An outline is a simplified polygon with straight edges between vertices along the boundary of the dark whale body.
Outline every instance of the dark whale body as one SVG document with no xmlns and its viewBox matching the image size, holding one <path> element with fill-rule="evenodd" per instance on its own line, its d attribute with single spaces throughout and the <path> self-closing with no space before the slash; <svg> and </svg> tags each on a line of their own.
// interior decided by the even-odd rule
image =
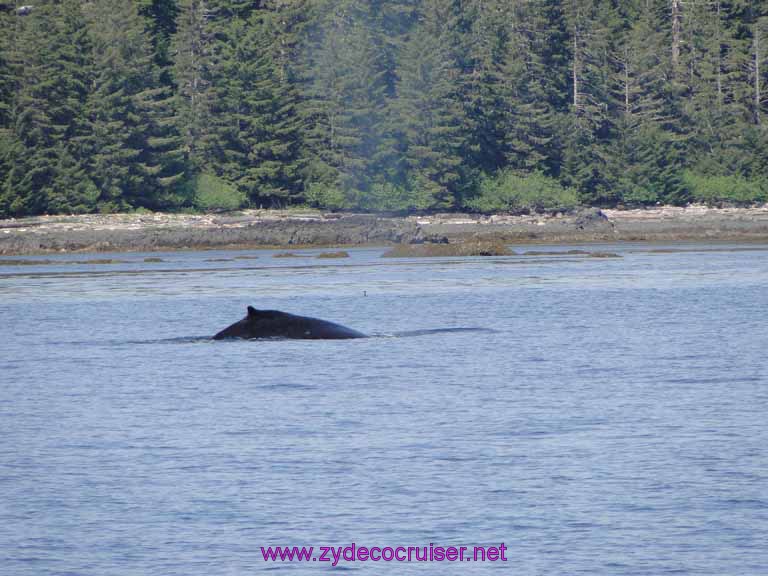
<svg viewBox="0 0 768 576">
<path fill-rule="evenodd" d="M 299 316 L 273 310 L 257 310 L 248 305 L 246 317 L 216 334 L 212 339 L 247 339 L 270 338 L 299 339 L 341 339 L 366 338 L 365 334 L 329 321 L 308 317 Z"/>
</svg>

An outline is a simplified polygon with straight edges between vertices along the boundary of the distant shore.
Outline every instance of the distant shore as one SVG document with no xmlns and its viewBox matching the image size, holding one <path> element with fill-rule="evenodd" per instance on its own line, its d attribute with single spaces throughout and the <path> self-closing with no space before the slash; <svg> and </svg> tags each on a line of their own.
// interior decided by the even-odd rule
<svg viewBox="0 0 768 576">
<path fill-rule="evenodd" d="M 55 216 L 0 220 L 0 256 L 80 252 L 147 252 L 156 251 L 315 246 L 319 247 L 377 245 L 432 242 L 453 243 L 471 240 L 491 240 L 512 243 L 574 243 L 628 241 L 723 241 L 768 242 L 768 205 L 750 208 L 662 207 L 629 210 L 587 209 L 566 214 L 544 215 L 499 215 L 441 214 L 398 217 L 362 214 L 338 214 L 315 211 L 248 210 L 235 213 L 206 215 L 162 214 L 126 214 Z"/>
</svg>

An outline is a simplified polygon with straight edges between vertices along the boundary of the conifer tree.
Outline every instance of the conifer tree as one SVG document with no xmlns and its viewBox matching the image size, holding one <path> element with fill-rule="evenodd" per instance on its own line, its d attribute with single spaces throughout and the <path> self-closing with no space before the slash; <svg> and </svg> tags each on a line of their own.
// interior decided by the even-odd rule
<svg viewBox="0 0 768 576">
<path fill-rule="evenodd" d="M 559 175 L 562 155 L 561 119 L 568 109 L 568 63 L 567 54 L 563 52 L 567 35 L 563 12 L 559 4 L 548 0 L 534 0 L 516 6 L 510 19 L 511 29 L 503 61 L 503 112 L 506 137 L 505 148 L 507 166 L 521 173 L 538 171 L 555 176 Z"/>
<path fill-rule="evenodd" d="M 11 15 L 5 12 L 0 12 L 0 28 L 4 31 L 0 36 L 0 130 L 9 129 L 11 122 L 11 114 L 14 95 L 16 91 L 15 84 L 15 76 L 12 69 L 12 62 L 14 46 L 16 41 L 16 25 L 15 18 Z"/>
<path fill-rule="evenodd" d="M 86 130 L 83 112 L 88 86 L 90 48 L 79 3 L 75 0 L 66 0 L 61 3 L 35 6 L 34 17 L 16 17 L 12 69 L 16 71 L 15 85 L 16 91 L 10 115 L 10 132 L 4 140 L 7 171 L 5 182 L 5 210 L 14 216 L 48 212 L 90 211 L 95 205 L 95 191 L 82 165 L 81 140 Z"/>
<path fill-rule="evenodd" d="M 216 137 L 214 160 L 216 172 L 233 182 L 256 203 L 283 204 L 298 194 L 299 144 L 299 120 L 296 109 L 295 89 L 282 74 L 278 56 L 277 15 L 267 10 L 253 12 L 246 22 L 237 15 L 227 22 L 225 35 L 220 39 L 217 72 L 213 83 L 217 104 L 212 120 Z"/>
<path fill-rule="evenodd" d="M 685 201 L 685 190 L 682 184 L 682 172 L 684 168 L 683 142 L 679 104 L 679 84 L 673 84 L 670 80 L 674 75 L 671 62 L 666 55 L 669 36 L 666 2 L 659 3 L 639 1 L 614 53 L 616 65 L 612 86 L 618 105 L 618 116 L 615 134 L 611 141 L 609 163 L 618 200 L 630 203 L 653 203 L 670 200 Z"/>
<path fill-rule="evenodd" d="M 716 1 L 708 4 L 683 4 L 682 9 L 684 78 L 687 88 L 686 96 L 683 100 L 682 109 L 689 120 L 689 137 L 686 148 L 691 164 L 696 166 L 696 170 L 711 173 L 720 173 L 728 162 L 726 150 L 734 144 L 733 135 L 740 139 L 743 132 L 745 117 L 728 95 L 730 81 L 727 63 L 728 55 L 734 48 L 732 33 L 728 25 L 729 6 L 725 3 Z"/>
<path fill-rule="evenodd" d="M 302 76 L 301 65 L 303 58 L 302 49 L 308 28 L 315 14 L 314 7 L 316 0 L 266 0 L 265 7 L 273 14 L 272 23 L 274 27 L 275 41 L 275 47 L 273 54 L 277 64 L 281 81 L 287 82 L 293 86 L 298 85 Z"/>
<path fill-rule="evenodd" d="M 14 97 L 16 92 L 15 79 L 11 64 L 12 52 L 15 42 L 14 17 L 4 12 L 0 12 L 0 29 L 7 31 L 0 34 L 0 218 L 8 215 L 9 196 L 7 192 L 6 177 L 10 170 L 12 163 L 11 154 L 13 147 L 14 140 L 11 128 L 12 113 Z"/>
<path fill-rule="evenodd" d="M 102 210 L 115 210 L 136 207 L 158 208 L 175 201 L 171 188 L 182 179 L 180 148 L 175 132 L 170 98 L 161 84 L 150 41 L 135 5 L 117 0 L 104 0 L 92 7 L 90 26 L 94 57 L 94 77 L 87 108 L 91 132 L 89 140 L 90 152 L 90 172 L 99 190 L 99 202 Z"/>
<path fill-rule="evenodd" d="M 610 175 L 607 145 L 614 133 L 617 106 L 611 92 L 614 66 L 611 56 L 614 52 L 621 26 L 621 19 L 610 0 L 567 0 L 566 13 L 570 38 L 570 108 L 565 127 L 564 141 L 565 145 L 562 175 L 565 184 L 576 188 L 585 202 L 603 204 L 614 202 L 616 190 Z"/>
<path fill-rule="evenodd" d="M 471 161 L 481 172 L 494 173 L 506 164 L 506 129 L 504 109 L 505 89 L 508 73 L 515 73 L 504 68 L 511 51 L 510 45 L 512 33 L 511 21 L 515 16 L 511 4 L 503 0 L 472 0 L 466 3 L 462 17 L 466 31 L 463 35 L 464 67 L 464 87 L 472 137 L 470 148 L 472 155 Z"/>
<path fill-rule="evenodd" d="M 174 77 L 176 88 L 178 128 L 182 138 L 183 147 L 188 164 L 194 172 L 203 170 L 210 161 L 210 149 L 213 144 L 210 128 L 213 93 L 212 88 L 214 38 L 211 23 L 211 15 L 208 0 L 180 0 L 178 10 L 177 30 L 172 43 L 172 52 L 174 60 Z"/>
<path fill-rule="evenodd" d="M 134 0 L 138 3 L 139 13 L 147 19 L 147 25 L 151 35 L 156 61 L 158 65 L 165 69 L 170 67 L 172 63 L 170 56 L 170 41 L 176 30 L 176 21 L 178 13 L 177 0 Z M 164 82 L 170 84 L 170 77 L 165 77 Z"/>
<path fill-rule="evenodd" d="M 462 100 L 461 72 L 453 40 L 457 21 L 452 1 L 444 0 L 425 0 L 418 25 L 412 30 L 402 52 L 399 65 L 400 75 L 396 105 L 405 148 L 405 158 L 409 172 L 410 184 L 429 199 L 429 206 L 437 208 L 449 208 L 460 204 L 466 183 L 464 156 L 467 150 L 469 137 L 466 109 Z"/>
<path fill-rule="evenodd" d="M 371 187 L 366 196 L 370 209 L 401 210 L 428 205 L 429 200 L 425 194 L 409 185 L 407 165 L 405 161 L 405 146 L 397 106 L 397 87 L 400 77 L 399 58 L 418 19 L 420 0 L 368 0 L 370 28 L 375 32 L 378 45 L 376 66 L 381 72 L 381 96 L 383 101 L 377 104 L 378 114 L 375 145 L 368 170 Z"/>
<path fill-rule="evenodd" d="M 311 54 L 311 66 L 305 69 L 305 81 L 303 99 L 304 122 L 309 126 L 304 135 L 307 159 L 307 179 L 317 181 L 340 187 L 352 205 L 358 202 L 371 186 L 371 178 L 383 132 L 387 73 L 382 56 L 383 48 L 372 24 L 370 7 L 364 2 L 347 1 L 322 4 L 319 24 L 313 31 L 306 54 Z"/>
</svg>

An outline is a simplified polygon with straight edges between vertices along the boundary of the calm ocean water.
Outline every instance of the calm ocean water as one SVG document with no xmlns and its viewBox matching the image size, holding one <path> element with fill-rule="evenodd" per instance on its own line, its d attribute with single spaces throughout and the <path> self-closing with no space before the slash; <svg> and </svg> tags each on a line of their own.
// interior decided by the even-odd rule
<svg viewBox="0 0 768 576">
<path fill-rule="evenodd" d="M 112 255 L 126 263 L 0 266 L 0 574 L 11 576 L 249 575 L 265 570 L 312 575 L 332 569 L 325 563 L 264 563 L 259 547 L 270 545 L 398 546 L 507 544 L 508 563 L 345 563 L 334 569 L 374 574 L 657 575 L 767 575 L 768 567 L 768 247 L 684 245 L 685 252 L 654 251 L 661 246 L 621 245 L 592 248 L 622 253 L 623 258 L 601 259 L 573 255 L 389 260 L 376 249 L 352 250 L 349 260 L 317 260 L 317 250 L 303 250 L 300 258 L 274 259 L 269 251 Z M 213 342 L 203 339 L 243 316 L 247 305 L 322 317 L 377 336 L 365 340 Z M 461 327 L 489 329 L 395 337 L 397 332 Z M 69 255 L 49 258 L 83 260 L 97 256 Z"/>
</svg>

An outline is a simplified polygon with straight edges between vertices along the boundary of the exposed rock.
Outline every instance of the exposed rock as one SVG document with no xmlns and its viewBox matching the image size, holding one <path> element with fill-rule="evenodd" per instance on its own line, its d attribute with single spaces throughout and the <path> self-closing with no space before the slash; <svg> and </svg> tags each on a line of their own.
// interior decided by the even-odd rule
<svg viewBox="0 0 768 576">
<path fill-rule="evenodd" d="M 599 208 L 589 208 L 579 212 L 576 216 L 574 223 L 577 229 L 582 230 L 587 230 L 602 229 L 606 227 L 611 229 L 613 228 L 607 216 Z"/>
<path fill-rule="evenodd" d="M 351 257 L 347 251 L 338 251 L 336 252 L 325 252 L 318 255 L 317 254 L 317 258 L 322 259 L 328 259 L 347 258 Z"/>
<path fill-rule="evenodd" d="M 390 249 L 382 257 L 395 257 L 399 258 L 410 257 L 440 257 L 463 256 L 505 256 L 514 254 L 504 243 L 487 241 L 470 241 L 453 244 L 400 244 Z"/>
<path fill-rule="evenodd" d="M 610 241 L 657 241 L 702 240 L 768 241 L 768 207 L 715 209 L 702 206 L 668 207 L 628 210 L 607 210 L 591 209 L 569 214 L 549 215 L 500 215 L 436 214 L 401 217 L 381 217 L 372 215 L 326 214 L 316 211 L 270 211 L 254 210 L 212 215 L 164 214 L 101 214 L 70 216 L 44 216 L 32 218 L 0 220 L 0 255 L 42 254 L 60 252 L 153 251 L 187 249 L 214 249 L 275 247 L 382 245 L 388 244 L 447 245 L 462 242 L 539 243 L 576 243 Z"/>
<path fill-rule="evenodd" d="M 586 255 L 591 254 L 587 251 L 581 250 L 555 251 L 542 251 L 535 250 L 531 251 L 526 251 L 521 255 L 528 256 L 559 256 L 582 255 Z"/>
<path fill-rule="evenodd" d="M 273 258 L 296 258 L 302 256 L 300 255 L 295 253 L 289 252 L 282 252 L 284 253 L 279 253 L 273 254 Z"/>
<path fill-rule="evenodd" d="M 592 258 L 621 258 L 623 257 L 619 254 L 610 252 L 592 252 L 587 255 Z"/>
<path fill-rule="evenodd" d="M 34 266 L 49 265 L 56 264 L 56 261 L 48 260 L 38 260 L 16 259 L 0 259 L 0 266 Z"/>
</svg>

